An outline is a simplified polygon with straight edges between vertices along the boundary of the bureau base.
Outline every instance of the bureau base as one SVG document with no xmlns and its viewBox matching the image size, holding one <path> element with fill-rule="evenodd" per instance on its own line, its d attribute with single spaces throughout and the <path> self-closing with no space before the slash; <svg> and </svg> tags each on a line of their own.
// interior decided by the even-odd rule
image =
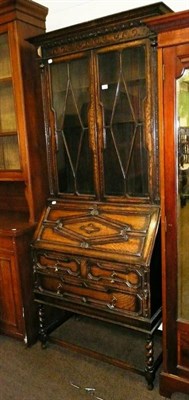
<svg viewBox="0 0 189 400">
<path fill-rule="evenodd" d="M 73 314 L 65 311 L 62 315 L 62 309 L 60 319 L 56 318 L 53 322 L 47 321 L 46 305 L 39 302 L 39 314 L 40 326 L 39 337 L 43 349 L 47 348 L 47 342 L 51 342 L 67 349 L 95 359 L 135 373 L 144 376 L 147 383 L 147 389 L 152 390 L 156 372 L 162 361 L 161 340 L 161 334 L 157 327 L 150 332 L 139 332 L 128 327 L 112 324 L 108 322 L 88 317 L 73 313 Z M 134 352 L 136 358 L 136 351 L 133 351 L 133 347 L 138 348 L 137 360 L 131 359 Z"/>
</svg>

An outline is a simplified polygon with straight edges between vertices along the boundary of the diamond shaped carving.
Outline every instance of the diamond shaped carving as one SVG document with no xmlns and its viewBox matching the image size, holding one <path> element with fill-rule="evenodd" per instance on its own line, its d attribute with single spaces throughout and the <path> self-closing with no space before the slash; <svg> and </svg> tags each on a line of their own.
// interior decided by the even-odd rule
<svg viewBox="0 0 189 400">
<path fill-rule="evenodd" d="M 65 234 L 71 238 L 76 239 L 76 238 L 82 242 L 93 243 L 93 242 L 97 243 L 105 243 L 109 240 L 114 239 L 113 241 L 120 240 L 121 236 L 123 241 L 128 239 L 126 232 L 130 230 L 129 226 L 111 221 L 103 217 L 90 215 L 85 217 L 82 216 L 77 218 L 71 219 L 63 218 L 56 222 L 55 230 L 61 234 Z"/>
</svg>

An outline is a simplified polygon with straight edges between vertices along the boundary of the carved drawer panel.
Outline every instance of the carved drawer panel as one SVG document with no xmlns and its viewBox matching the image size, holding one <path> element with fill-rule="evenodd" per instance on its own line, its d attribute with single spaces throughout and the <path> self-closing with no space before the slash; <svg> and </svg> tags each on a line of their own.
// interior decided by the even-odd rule
<svg viewBox="0 0 189 400">
<path fill-rule="evenodd" d="M 77 304 L 84 304 L 89 307 L 94 307 L 100 309 L 110 310 L 116 312 L 114 313 L 129 314 L 140 315 L 142 312 L 142 302 L 140 297 L 136 295 L 130 294 L 122 293 L 118 291 L 111 290 L 111 291 L 105 288 L 101 288 L 101 291 L 92 289 L 87 287 L 84 281 L 80 286 L 78 286 L 66 283 L 64 281 L 61 277 L 42 275 L 44 274 L 38 274 L 37 279 L 35 285 L 35 292 L 42 294 L 51 296 L 62 299 L 65 302 L 74 303 L 75 310 L 77 308 Z"/>
<path fill-rule="evenodd" d="M 59 254 L 39 251 L 35 253 L 34 267 L 35 275 L 35 291 L 41 294 L 48 295 L 61 298 L 67 302 L 82 304 L 87 306 L 109 310 L 123 314 L 132 313 L 136 315 L 141 315 L 148 308 L 148 297 L 143 296 L 144 277 L 139 269 L 132 267 L 114 263 L 100 262 L 74 257 L 69 257 Z"/>
<path fill-rule="evenodd" d="M 35 272 L 41 274 L 54 277 L 55 276 L 61 279 L 62 281 L 76 285 L 80 285 L 80 282 L 82 278 L 81 263 L 80 259 L 68 257 L 60 254 L 53 254 L 46 252 L 43 253 L 39 253 L 36 255 L 37 259 L 35 262 L 34 269 Z"/>
<path fill-rule="evenodd" d="M 135 266 L 129 266 L 122 264 L 94 261 L 83 258 L 73 257 L 69 257 L 63 254 L 47 252 L 38 252 L 35 256 L 35 272 L 60 277 L 65 283 L 69 283 L 79 285 L 83 282 L 87 285 L 96 289 L 103 286 L 107 288 L 113 287 L 117 289 L 121 289 L 123 291 L 131 291 L 136 292 L 143 287 L 144 276 L 146 277 L 145 269 Z"/>
<path fill-rule="evenodd" d="M 133 267 L 129 267 L 124 265 L 122 267 L 120 264 L 116 265 L 116 263 L 111 263 L 97 262 L 97 263 L 89 261 L 87 267 L 88 265 L 87 272 L 87 278 L 90 283 L 91 284 L 95 285 L 112 287 L 120 289 L 124 291 L 132 291 L 136 292 L 138 289 L 142 288 L 142 280 L 143 278 L 140 270 Z"/>
</svg>

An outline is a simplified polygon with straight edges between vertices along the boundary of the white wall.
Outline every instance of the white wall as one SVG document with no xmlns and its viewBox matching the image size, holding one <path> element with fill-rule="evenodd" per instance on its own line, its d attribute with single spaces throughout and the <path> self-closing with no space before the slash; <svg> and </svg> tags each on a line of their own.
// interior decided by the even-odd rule
<svg viewBox="0 0 189 400">
<path fill-rule="evenodd" d="M 82 22 L 91 20 L 97 18 L 134 8 L 155 3 L 159 0 L 152 1 L 144 0 L 124 0 L 35 0 L 36 2 L 41 4 L 47 7 L 49 11 L 46 22 L 47 31 L 49 31 L 76 24 Z M 164 3 L 168 6 L 174 11 L 181 11 L 189 9 L 189 0 L 165 0 Z"/>
</svg>

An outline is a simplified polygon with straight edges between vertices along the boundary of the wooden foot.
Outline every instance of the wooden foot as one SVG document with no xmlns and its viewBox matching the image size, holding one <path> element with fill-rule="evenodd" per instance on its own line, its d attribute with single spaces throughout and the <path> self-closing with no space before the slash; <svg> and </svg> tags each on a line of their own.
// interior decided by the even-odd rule
<svg viewBox="0 0 189 400">
<path fill-rule="evenodd" d="M 45 349 L 47 346 L 47 332 L 45 326 L 45 314 L 44 305 L 40 304 L 39 305 L 39 312 L 38 310 L 39 318 L 39 340 L 41 341 L 41 345 L 42 349 Z"/>
<path fill-rule="evenodd" d="M 145 373 L 145 377 L 147 382 L 147 386 L 148 390 L 153 390 L 154 384 L 153 384 L 155 376 L 154 359 L 154 348 L 153 337 L 152 335 L 148 335 L 145 347 L 146 349 L 146 356 Z"/>
</svg>

